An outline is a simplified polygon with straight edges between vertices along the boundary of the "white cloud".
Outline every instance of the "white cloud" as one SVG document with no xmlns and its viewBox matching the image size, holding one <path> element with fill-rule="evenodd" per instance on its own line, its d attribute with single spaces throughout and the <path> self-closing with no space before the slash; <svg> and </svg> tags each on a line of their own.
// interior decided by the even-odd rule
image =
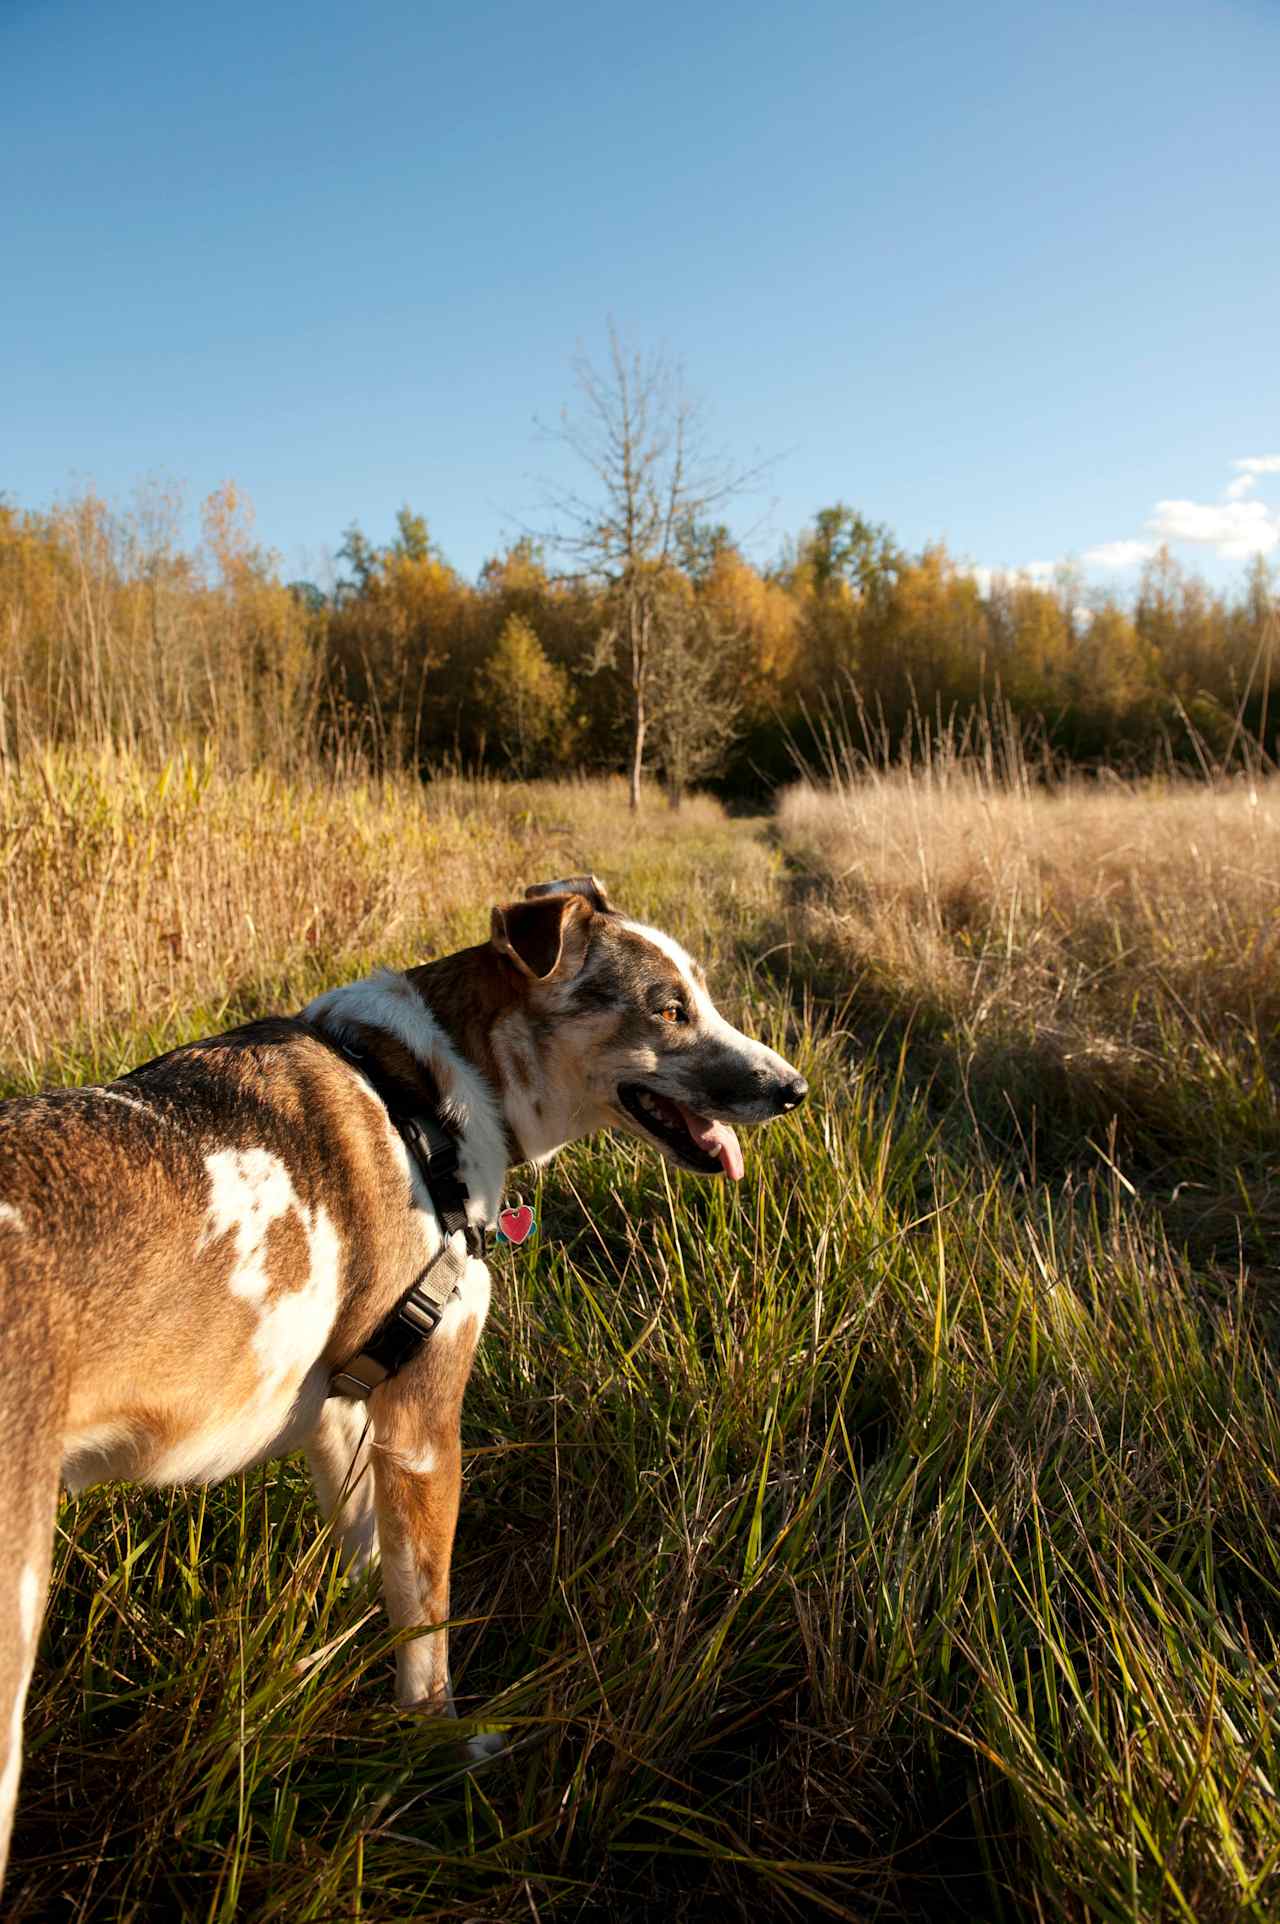
<svg viewBox="0 0 1280 1924">
<path fill-rule="evenodd" d="M 1215 503 L 1200 503 L 1184 499 L 1158 500 L 1145 525 L 1156 539 L 1120 538 L 1103 542 L 1085 550 L 1081 558 L 1086 567 L 1116 571 L 1135 568 L 1155 554 L 1160 542 L 1184 542 L 1211 546 L 1223 559 L 1240 559 L 1280 549 L 1280 510 L 1252 497 L 1263 476 L 1280 476 L 1280 453 L 1235 459 L 1231 464 L 1236 473 L 1226 486 L 1226 500 Z M 1053 582 L 1061 561 L 1035 560 L 1016 568 L 967 567 L 985 597 L 997 581 L 1022 581 L 1045 587 Z"/>
<path fill-rule="evenodd" d="M 1134 539 L 1119 539 L 1100 544 L 1084 552 L 1083 559 L 1085 563 L 1108 569 L 1125 569 L 1136 565 L 1150 557 L 1155 551 L 1155 543 Z"/>
<path fill-rule="evenodd" d="M 1056 561 L 1035 561 L 1016 567 L 993 567 L 982 564 L 962 564 L 958 571 L 970 576 L 975 582 L 982 597 L 988 598 L 996 584 L 1026 582 L 1040 587 L 1051 583 L 1061 563 Z"/>
<path fill-rule="evenodd" d="M 1228 500 L 1234 501 L 1242 499 L 1257 486 L 1259 477 L 1263 475 L 1280 473 L 1280 454 L 1236 459 L 1232 464 L 1237 471 L 1236 477 L 1229 483 L 1226 492 Z"/>
<path fill-rule="evenodd" d="M 1237 559 L 1271 551 L 1280 541 L 1280 516 L 1274 516 L 1260 500 L 1238 500 L 1217 504 L 1202 504 L 1179 499 L 1158 501 L 1146 525 L 1163 541 L 1181 541 L 1210 545 L 1223 557 Z"/>
</svg>

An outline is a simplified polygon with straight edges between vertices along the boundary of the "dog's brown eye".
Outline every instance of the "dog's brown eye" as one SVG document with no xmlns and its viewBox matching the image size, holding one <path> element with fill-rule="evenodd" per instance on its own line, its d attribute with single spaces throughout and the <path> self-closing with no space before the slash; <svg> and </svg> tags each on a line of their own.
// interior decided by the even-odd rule
<svg viewBox="0 0 1280 1924">
<path fill-rule="evenodd" d="M 666 1022 L 679 1022 L 686 1019 L 682 1005 L 673 1002 L 665 1006 L 660 1012 L 662 1020 Z"/>
</svg>

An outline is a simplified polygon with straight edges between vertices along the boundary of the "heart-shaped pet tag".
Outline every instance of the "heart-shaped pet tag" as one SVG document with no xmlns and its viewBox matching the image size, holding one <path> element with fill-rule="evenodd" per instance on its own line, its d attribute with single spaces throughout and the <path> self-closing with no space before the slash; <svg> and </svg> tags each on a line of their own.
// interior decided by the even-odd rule
<svg viewBox="0 0 1280 1924">
<path fill-rule="evenodd" d="M 536 1221 L 532 1207 L 522 1202 L 501 1209 L 498 1215 L 498 1235 L 501 1240 L 514 1245 L 521 1245 L 532 1236 L 536 1229 Z"/>
</svg>

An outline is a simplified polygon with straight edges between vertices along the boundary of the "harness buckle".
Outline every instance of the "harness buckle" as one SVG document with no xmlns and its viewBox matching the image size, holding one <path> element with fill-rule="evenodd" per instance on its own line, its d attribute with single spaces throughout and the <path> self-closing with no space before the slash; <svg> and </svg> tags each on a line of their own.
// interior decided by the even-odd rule
<svg viewBox="0 0 1280 1924">
<path fill-rule="evenodd" d="M 433 1334 L 442 1319 L 446 1304 L 439 1305 L 432 1301 L 415 1285 L 396 1305 L 395 1316 L 424 1338 Z"/>
<path fill-rule="evenodd" d="M 433 1127 L 417 1114 L 393 1115 L 392 1119 L 412 1153 L 423 1168 L 428 1181 L 441 1177 L 447 1181 L 456 1175 L 459 1160 L 456 1140 L 448 1135 L 437 1125 Z"/>
</svg>

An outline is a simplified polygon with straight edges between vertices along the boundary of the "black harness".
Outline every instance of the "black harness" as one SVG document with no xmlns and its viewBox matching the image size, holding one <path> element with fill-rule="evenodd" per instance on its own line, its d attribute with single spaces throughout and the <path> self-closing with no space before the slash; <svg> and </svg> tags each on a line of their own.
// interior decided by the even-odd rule
<svg viewBox="0 0 1280 1924">
<path fill-rule="evenodd" d="M 366 1053 L 343 1044 L 340 1053 L 362 1073 L 382 1103 L 423 1178 L 442 1227 L 443 1239 L 438 1251 L 365 1342 L 358 1354 L 334 1371 L 329 1394 L 363 1400 L 379 1385 L 416 1357 L 439 1323 L 448 1302 L 454 1296 L 469 1257 L 484 1259 L 489 1247 L 489 1229 L 468 1222 L 466 1211 L 470 1194 L 458 1171 L 458 1143 L 443 1127 L 438 1115 L 423 1104 L 422 1094 L 378 1067 Z"/>
</svg>

